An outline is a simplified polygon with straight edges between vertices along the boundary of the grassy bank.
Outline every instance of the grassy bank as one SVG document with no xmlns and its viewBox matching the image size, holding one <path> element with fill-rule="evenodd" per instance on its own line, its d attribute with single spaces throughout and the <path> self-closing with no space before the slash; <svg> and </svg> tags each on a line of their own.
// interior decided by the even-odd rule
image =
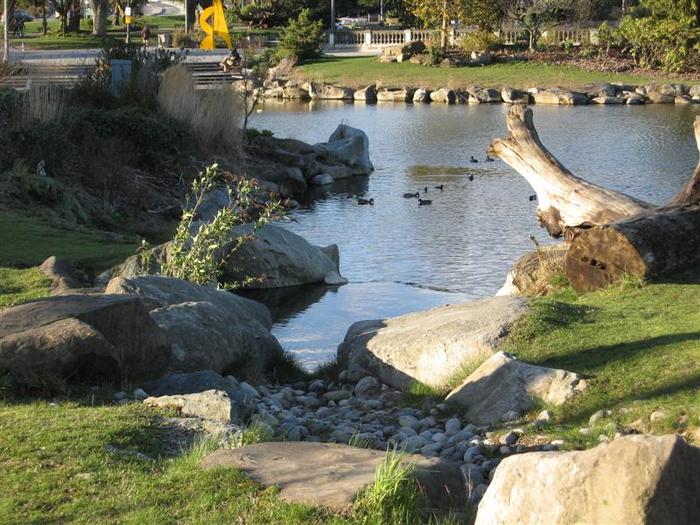
<svg viewBox="0 0 700 525">
<path fill-rule="evenodd" d="M 508 86 L 518 88 L 562 86 L 560 87 L 575 87 L 597 82 L 617 82 L 633 84 L 641 84 L 653 81 L 662 82 L 668 79 L 630 75 L 587 71 L 579 68 L 538 63 L 521 62 L 469 68 L 433 68 L 405 62 L 387 64 L 378 62 L 377 57 L 356 57 L 348 58 L 326 57 L 297 68 L 297 75 L 307 78 L 357 88 L 376 82 L 389 86 L 419 86 L 429 88 L 450 87 L 454 88 L 475 85 L 486 87 L 499 87 Z"/>
<path fill-rule="evenodd" d="M 602 433 L 611 438 L 618 430 L 633 429 L 643 432 L 667 433 L 693 431 L 700 426 L 700 274 L 696 273 L 672 282 L 642 285 L 620 285 L 606 290 L 580 295 L 567 291 L 536 300 L 531 310 L 510 335 L 503 349 L 528 362 L 574 371 L 587 377 L 588 389 L 563 407 L 538 407 L 532 416 L 543 408 L 550 408 L 554 414 L 554 422 L 540 431 L 553 437 L 564 438 L 570 447 L 588 447 L 597 444 Z M 612 416 L 602 419 L 587 435 L 579 430 L 588 427 L 589 417 L 599 410 L 611 410 Z"/>
<path fill-rule="evenodd" d="M 118 240 L 99 232 L 80 231 L 58 228 L 41 219 L 26 217 L 6 212 L 0 212 L 0 244 L 3 248 L 0 252 L 0 308 L 22 303 L 48 295 L 50 282 L 36 267 L 48 257 L 54 255 L 68 261 L 77 268 L 92 273 L 102 271 L 122 261 L 127 257 L 134 254 L 137 246 L 135 242 Z"/>
<path fill-rule="evenodd" d="M 342 524 L 351 522 L 321 510 L 280 501 L 274 489 L 265 489 L 235 469 L 200 470 L 196 465 L 200 458 L 212 448 L 203 444 L 175 458 L 164 455 L 161 443 L 165 432 L 153 422 L 155 414 L 139 405 L 116 406 L 112 404 L 92 406 L 74 402 L 60 402 L 57 406 L 42 402 L 0 403 L 0 466 L 4 474 L 0 477 L 0 523 L 188 523 Z"/>
</svg>

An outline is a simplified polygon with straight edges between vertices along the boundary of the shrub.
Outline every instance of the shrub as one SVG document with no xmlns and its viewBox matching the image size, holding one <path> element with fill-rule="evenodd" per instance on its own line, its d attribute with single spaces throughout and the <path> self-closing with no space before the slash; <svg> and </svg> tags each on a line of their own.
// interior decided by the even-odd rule
<svg viewBox="0 0 700 525">
<path fill-rule="evenodd" d="M 207 194 L 223 181 L 217 165 L 213 164 L 205 169 L 194 182 L 174 237 L 169 246 L 167 259 L 161 268 L 161 274 L 190 281 L 200 285 L 210 285 L 218 282 L 221 266 L 242 245 L 253 238 L 255 231 L 280 215 L 282 209 L 279 202 L 271 201 L 264 205 L 260 205 L 254 201 L 253 194 L 259 190 L 258 184 L 253 180 L 240 177 L 231 177 L 225 181 L 228 187 L 228 205 L 218 211 L 210 221 L 195 225 L 195 217 Z M 233 226 L 250 222 L 253 227 L 253 233 L 246 235 L 235 235 L 232 231 Z M 237 288 L 257 278 L 249 277 L 242 282 L 225 283 L 225 287 L 232 289 Z"/>
<path fill-rule="evenodd" d="M 607 47 L 619 47 L 624 54 L 629 55 L 640 67 L 661 68 L 669 72 L 683 72 L 698 67 L 700 63 L 700 28 L 695 27 L 691 19 L 658 19 L 650 17 L 640 18 L 625 17 L 617 29 L 613 30 L 605 28 L 601 43 Z"/>
<path fill-rule="evenodd" d="M 442 48 L 439 44 L 439 42 L 434 41 L 430 41 L 426 49 L 428 58 L 431 65 L 437 65 L 444 60 L 445 56 L 444 50 Z"/>
<path fill-rule="evenodd" d="M 278 59 L 296 57 L 299 64 L 309 59 L 315 58 L 321 55 L 325 39 L 322 22 L 320 21 L 311 21 L 310 9 L 303 9 L 300 13 L 296 20 L 290 19 L 288 24 L 283 31 L 279 43 L 277 54 Z"/>
<path fill-rule="evenodd" d="M 497 36 L 491 32 L 482 30 L 470 33 L 463 36 L 460 42 L 460 46 L 463 52 L 468 56 L 472 53 L 477 53 L 494 50 L 499 47 L 499 40 Z"/>
<path fill-rule="evenodd" d="M 199 45 L 199 41 L 193 33 L 187 33 L 184 29 L 180 29 L 172 32 L 171 37 L 172 46 L 176 48 L 185 49 L 197 48 Z"/>
<path fill-rule="evenodd" d="M 194 79 L 184 66 L 176 66 L 163 73 L 157 99 L 159 106 L 163 112 L 188 126 L 203 149 L 211 151 L 236 155 L 240 153 L 241 143 L 241 127 L 245 114 L 244 101 L 229 85 L 220 89 L 196 91 Z"/>
<path fill-rule="evenodd" d="M 32 85 L 30 89 L 21 96 L 21 113 L 20 118 L 23 122 L 28 124 L 35 123 L 60 122 L 65 110 L 68 97 L 66 91 L 59 86 L 50 84 L 44 85 Z"/>
</svg>

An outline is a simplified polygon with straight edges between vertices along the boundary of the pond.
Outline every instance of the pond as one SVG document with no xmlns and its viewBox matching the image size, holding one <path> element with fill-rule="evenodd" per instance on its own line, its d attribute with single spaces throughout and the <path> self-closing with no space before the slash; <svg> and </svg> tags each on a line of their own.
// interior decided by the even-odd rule
<svg viewBox="0 0 700 525">
<path fill-rule="evenodd" d="M 270 307 L 276 322 L 272 333 L 309 368 L 333 357 L 349 325 L 358 320 L 383 318 L 493 294 L 500 288 L 515 258 L 534 248 L 532 236 L 542 243 L 551 242 L 535 220 L 536 203 L 527 198 L 534 193 L 523 178 L 501 161 L 485 162 L 485 150 L 493 138 L 506 136 L 507 105 L 431 105 L 320 103 L 268 103 L 253 117 L 252 126 L 271 130 L 279 137 L 292 137 L 312 143 L 326 141 L 340 122 L 366 131 L 375 171 L 370 177 L 341 183 L 319 190 L 290 215 L 294 220 L 284 226 L 317 245 L 338 244 L 341 256 L 341 272 L 351 283 L 338 288 L 314 287 L 284 291 L 261 298 Z M 700 106 L 649 105 L 645 106 L 533 106 L 535 125 L 544 144 L 563 164 L 580 177 L 648 201 L 662 203 L 676 193 L 694 170 L 698 154 L 692 132 L 693 119 L 700 114 Z M 431 206 L 419 206 L 415 199 L 403 199 L 403 193 L 426 189 Z M 359 206 L 355 199 L 360 196 L 374 199 L 374 206 Z M 480 162 L 469 162 L 472 155 Z"/>
</svg>

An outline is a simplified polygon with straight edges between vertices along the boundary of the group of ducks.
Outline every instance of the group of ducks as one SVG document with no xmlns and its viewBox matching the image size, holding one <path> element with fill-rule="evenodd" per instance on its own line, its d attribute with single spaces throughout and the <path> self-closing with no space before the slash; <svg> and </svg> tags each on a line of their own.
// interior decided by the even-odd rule
<svg viewBox="0 0 700 525">
<path fill-rule="evenodd" d="M 403 197 L 408 199 L 417 198 L 419 206 L 429 205 L 432 204 L 432 200 L 428 199 L 422 199 L 420 191 L 412 193 L 404 193 Z M 372 198 L 366 199 L 364 198 L 360 198 L 356 200 L 358 205 L 374 205 L 374 199 Z M 470 156 L 469 163 L 477 163 L 480 161 L 473 156 Z M 444 183 L 434 187 L 436 190 L 444 191 Z M 493 162 L 495 159 L 487 155 L 485 159 L 486 162 Z M 474 180 L 474 175 L 469 173 L 468 178 L 469 182 Z M 428 188 L 427 186 L 422 189 L 424 194 L 428 194 Z M 530 196 L 529 200 L 532 201 L 536 200 L 536 196 Z"/>
</svg>

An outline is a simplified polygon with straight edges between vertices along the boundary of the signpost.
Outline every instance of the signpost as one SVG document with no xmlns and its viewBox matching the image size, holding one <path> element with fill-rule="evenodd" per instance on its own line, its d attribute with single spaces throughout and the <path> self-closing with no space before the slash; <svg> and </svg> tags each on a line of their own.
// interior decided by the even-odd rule
<svg viewBox="0 0 700 525">
<path fill-rule="evenodd" d="M 126 45 L 130 44 L 130 26 L 132 22 L 132 10 L 130 6 L 126 6 L 124 11 L 125 11 L 126 36 Z"/>
<path fill-rule="evenodd" d="M 3 59 L 5 62 L 9 62 L 9 0 L 4 0 L 3 5 L 4 20 L 3 25 Z"/>
</svg>

